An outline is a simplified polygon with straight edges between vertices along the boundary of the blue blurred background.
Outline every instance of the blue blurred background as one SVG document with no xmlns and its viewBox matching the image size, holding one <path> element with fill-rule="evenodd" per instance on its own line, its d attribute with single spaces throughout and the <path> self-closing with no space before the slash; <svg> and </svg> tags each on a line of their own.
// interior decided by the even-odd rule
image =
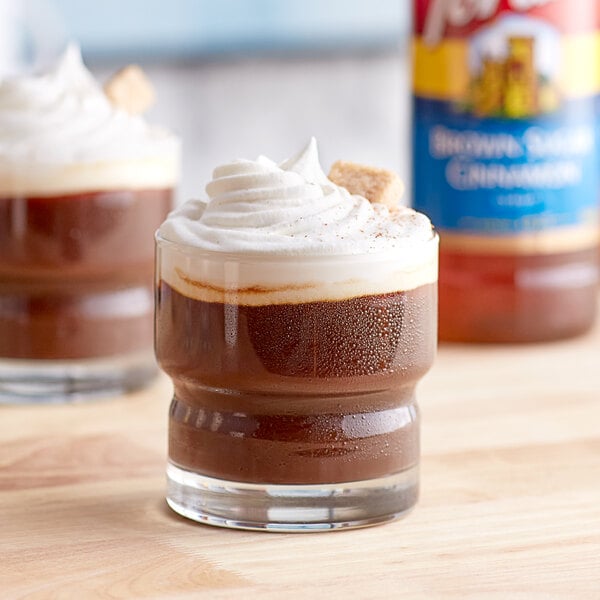
<svg viewBox="0 0 600 600">
<path fill-rule="evenodd" d="M 394 168 L 408 178 L 408 33 L 410 20 L 408 0 L 104 0 L 0 0 L 0 75 L 31 68 L 39 69 L 53 62 L 70 39 L 80 43 L 84 59 L 101 83 L 120 67 L 133 61 L 142 65 L 156 87 L 157 101 L 147 118 L 169 127 L 182 137 L 184 145 L 184 170 L 179 200 L 201 195 L 214 165 L 241 156 L 254 157 L 261 152 L 279 161 L 296 152 L 312 134 L 318 138 L 325 170 L 337 157 Z"/>
<path fill-rule="evenodd" d="M 61 13 L 69 33 L 80 39 L 89 54 L 95 57 L 114 57 L 134 52 L 152 57 L 213 55 L 243 51 L 302 50 L 314 51 L 327 49 L 350 48 L 380 48 L 392 46 L 398 42 L 402 29 L 407 26 L 401 4 L 407 4 L 406 0 L 126 0 L 105 0 L 95 3 L 78 0 L 54 0 L 54 4 Z"/>
</svg>

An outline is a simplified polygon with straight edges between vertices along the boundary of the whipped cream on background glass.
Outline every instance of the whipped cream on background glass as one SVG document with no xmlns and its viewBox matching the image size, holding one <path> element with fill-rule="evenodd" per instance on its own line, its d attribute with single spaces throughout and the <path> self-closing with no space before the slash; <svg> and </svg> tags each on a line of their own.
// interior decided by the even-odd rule
<svg viewBox="0 0 600 600">
<path fill-rule="evenodd" d="M 187 296 L 208 301 L 228 301 L 255 304 L 342 298 L 411 289 L 437 280 L 437 242 L 428 217 L 404 206 L 390 212 L 386 206 L 372 203 L 360 196 L 353 195 L 327 178 L 319 164 L 316 142 L 313 138 L 300 154 L 279 164 L 263 156 L 255 160 L 237 160 L 216 168 L 206 188 L 208 200 L 190 200 L 170 214 L 159 230 L 159 238 L 180 245 L 181 253 L 163 258 L 162 277 L 173 287 Z M 229 257 L 247 257 L 253 268 L 233 269 L 228 280 L 228 270 L 215 267 L 214 262 L 193 260 L 192 255 L 199 250 L 222 254 L 224 262 Z M 257 287 L 265 293 L 257 294 Z"/>
<path fill-rule="evenodd" d="M 0 193 L 32 195 L 48 195 L 108 189 L 174 187 L 179 177 L 179 140 L 165 129 L 149 125 L 141 116 L 133 116 L 113 106 L 92 75 L 84 66 L 79 49 L 71 44 L 53 69 L 41 75 L 15 76 L 0 80 Z"/>
</svg>

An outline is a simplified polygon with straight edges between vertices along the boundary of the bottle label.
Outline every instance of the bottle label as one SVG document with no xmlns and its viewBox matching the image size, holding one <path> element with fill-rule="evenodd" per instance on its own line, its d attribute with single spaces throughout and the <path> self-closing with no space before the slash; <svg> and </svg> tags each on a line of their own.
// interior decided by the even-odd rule
<svg viewBox="0 0 600 600">
<path fill-rule="evenodd" d="M 577 11 L 569 0 L 417 0 L 415 6 L 414 73 L 414 207 L 426 213 L 440 230 L 456 235 L 516 238 L 554 234 L 562 237 L 563 245 L 590 246 L 597 242 L 600 158 L 597 129 L 600 83 L 600 39 L 599 30 L 600 3 L 595 0 L 577 2 Z"/>
</svg>

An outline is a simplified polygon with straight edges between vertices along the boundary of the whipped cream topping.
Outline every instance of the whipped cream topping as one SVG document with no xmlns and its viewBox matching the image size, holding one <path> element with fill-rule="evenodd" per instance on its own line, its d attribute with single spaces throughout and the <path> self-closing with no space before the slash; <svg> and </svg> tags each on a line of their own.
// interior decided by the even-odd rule
<svg viewBox="0 0 600 600">
<path fill-rule="evenodd" d="M 160 229 L 160 235 L 169 240 L 211 251 L 295 255 L 352 255 L 374 253 L 409 247 L 430 240 L 433 234 L 431 224 L 427 217 L 408 208 L 400 207 L 391 214 L 385 205 L 373 204 L 361 196 L 353 195 L 329 180 L 320 168 L 316 142 L 313 138 L 299 155 L 278 165 L 263 155 L 256 160 L 237 160 L 214 169 L 212 181 L 205 187 L 209 200 L 191 200 L 170 214 Z"/>
<path fill-rule="evenodd" d="M 209 201 L 192 200 L 172 212 L 159 230 L 160 260 L 160 277 L 184 295 L 201 300 L 252 305 L 341 299 L 363 295 L 408 290 L 437 281 L 437 240 L 427 217 L 408 208 L 401 207 L 391 212 L 383 205 L 372 204 L 363 197 L 354 195 L 330 181 L 320 168 L 316 143 L 314 138 L 299 155 L 278 165 L 264 156 L 254 160 L 238 160 L 215 169 L 212 180 L 206 187 Z"/>
<path fill-rule="evenodd" d="M 45 74 L 11 77 L 0 81 L 0 192 L 52 194 L 58 192 L 84 191 L 120 187 L 149 188 L 173 186 L 178 179 L 179 163 L 179 141 L 174 135 L 163 129 L 149 125 L 141 116 L 132 116 L 112 105 L 82 61 L 79 49 L 70 45 L 56 66 Z"/>
</svg>

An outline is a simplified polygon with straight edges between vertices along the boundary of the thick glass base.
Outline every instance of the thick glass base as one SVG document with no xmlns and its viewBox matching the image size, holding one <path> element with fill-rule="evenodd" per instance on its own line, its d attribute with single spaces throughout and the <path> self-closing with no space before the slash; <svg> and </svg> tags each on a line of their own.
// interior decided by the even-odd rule
<svg viewBox="0 0 600 600">
<path fill-rule="evenodd" d="M 55 403 L 78 401 L 115 395 L 136 390 L 145 386 L 157 375 L 158 370 L 151 351 L 130 355 L 112 357 L 108 359 L 62 360 L 16 360 L 0 358 L 0 404 Z"/>
<path fill-rule="evenodd" d="M 416 503 L 418 496 L 418 465 L 387 477 L 364 481 L 322 485 L 283 485 L 239 483 L 206 477 L 169 464 L 167 470 L 167 502 L 174 511 L 187 518 L 210 525 L 241 529 L 281 532 L 308 532 L 371 526 L 399 518 L 408 512 Z"/>
</svg>

